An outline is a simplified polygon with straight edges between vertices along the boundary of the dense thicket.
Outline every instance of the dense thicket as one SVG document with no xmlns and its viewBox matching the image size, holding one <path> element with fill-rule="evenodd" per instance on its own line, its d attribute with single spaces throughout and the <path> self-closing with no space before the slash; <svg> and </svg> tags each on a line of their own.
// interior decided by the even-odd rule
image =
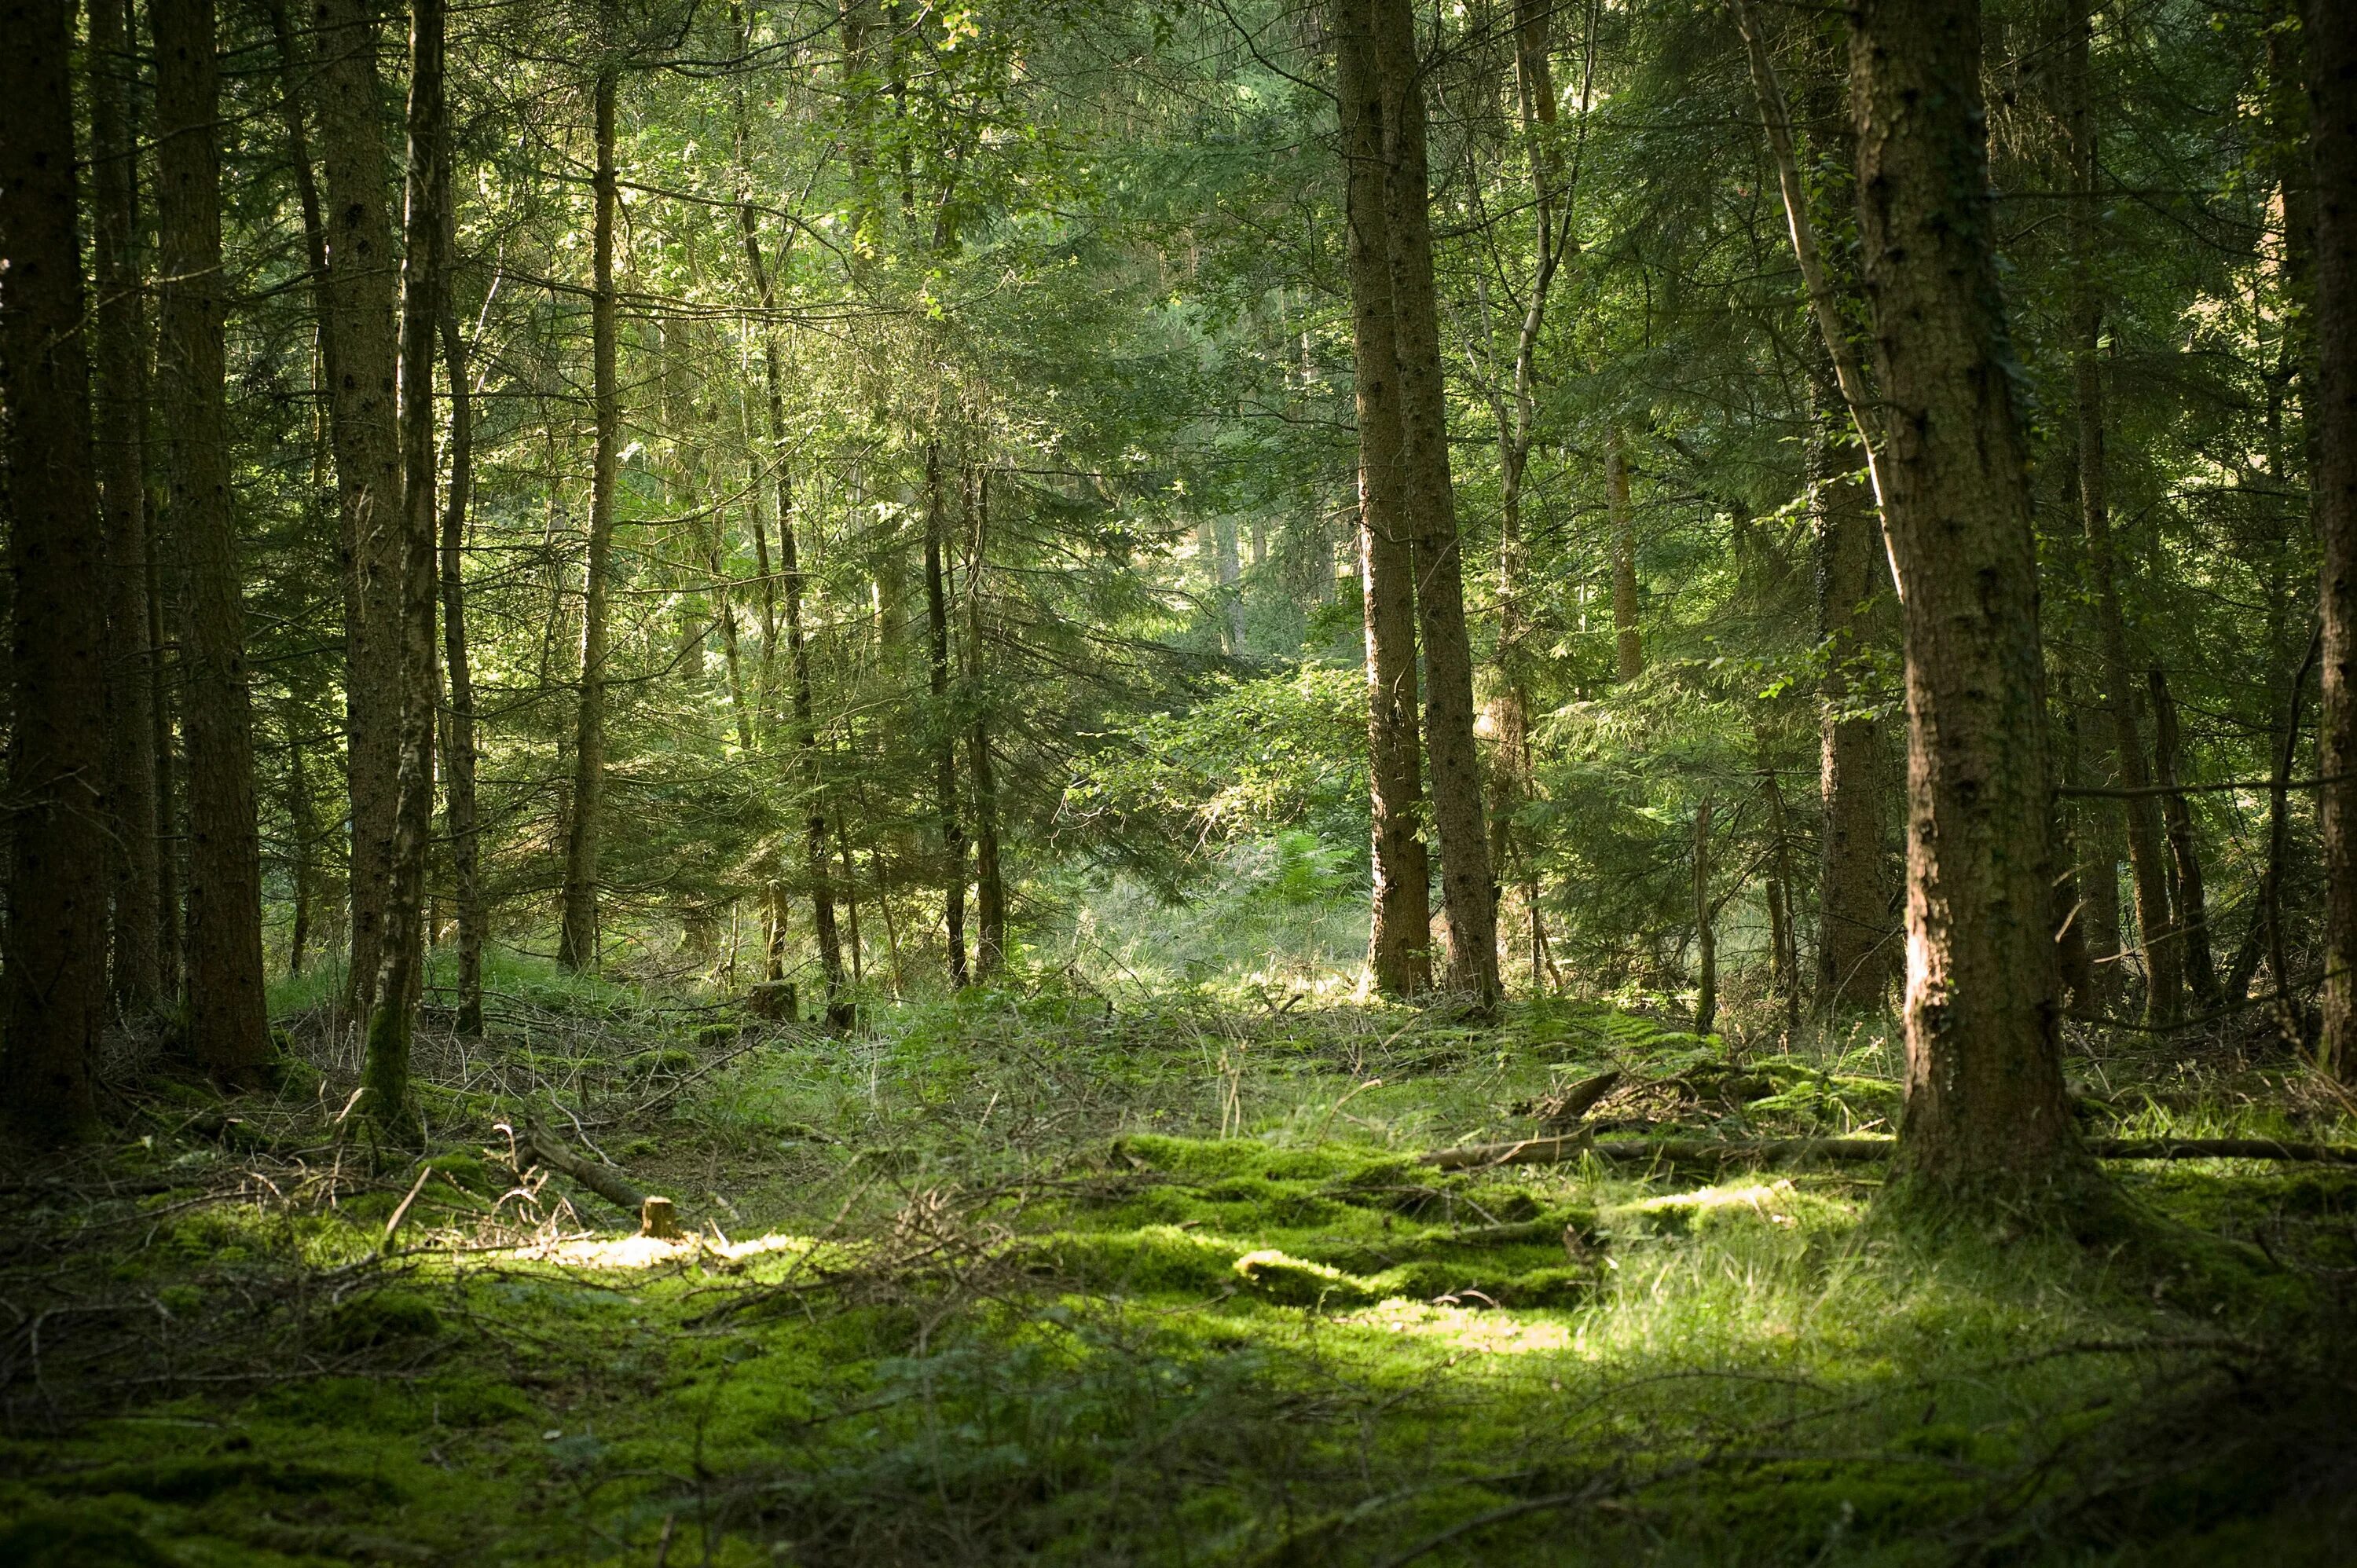
<svg viewBox="0 0 2357 1568">
<path fill-rule="evenodd" d="M 2351 1061 L 2351 732 L 2350 44 L 2341 7 L 2273 0 L 1886 0 L 1836 8 L 1518 0 L 923 5 L 912 0 L 473 6 L 28 0 L 11 10 L 1 303 L 13 597 L 7 1080 L 35 1119 L 82 1115 L 102 995 L 231 1079 L 264 1069 L 264 980 L 325 962 L 381 1128 L 405 1135 L 408 1021 L 427 1004 L 479 1026 L 484 946 L 730 990 L 850 1029 L 863 1005 L 934 986 L 1053 983 L 1090 940 L 1073 910 L 1092 877 L 1197 897 L 1242 845 L 1372 890 L 1367 987 L 1491 1013 L 1504 995 L 1580 991 L 1766 1028 L 1906 999 L 1916 1169 L 1944 1178 L 2073 1164 L 2055 1045 L 2064 1013 L 2176 1028 L 2264 1011 L 2293 1047 Z"/>
</svg>

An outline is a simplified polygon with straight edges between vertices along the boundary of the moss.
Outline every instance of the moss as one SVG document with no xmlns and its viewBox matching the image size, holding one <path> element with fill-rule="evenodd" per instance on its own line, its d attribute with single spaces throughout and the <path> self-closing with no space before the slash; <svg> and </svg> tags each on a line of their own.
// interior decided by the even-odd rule
<svg viewBox="0 0 2357 1568">
<path fill-rule="evenodd" d="M 118 1516 L 96 1509 L 45 1508 L 0 1529 L 0 1561 L 18 1568 L 177 1568 L 178 1561 L 147 1540 L 135 1526 Z"/>
<path fill-rule="evenodd" d="M 416 1295 L 403 1293 L 378 1292 L 343 1303 L 329 1314 L 317 1333 L 320 1347 L 334 1353 L 347 1354 L 404 1341 L 435 1337 L 442 1332 L 441 1317 L 431 1304 Z"/>
<path fill-rule="evenodd" d="M 1382 1298 L 1383 1292 L 1334 1268 L 1290 1256 L 1275 1249 L 1261 1249 L 1239 1256 L 1232 1265 L 1232 1272 L 1254 1294 L 1281 1305 L 1336 1308 L 1366 1304 Z"/>
<path fill-rule="evenodd" d="M 99 1496 L 121 1493 L 160 1502 L 188 1504 L 206 1502 L 226 1492 L 240 1491 L 292 1497 L 327 1495 L 368 1501 L 396 1501 L 401 1491 L 386 1479 L 302 1460 L 248 1453 L 225 1453 L 177 1460 L 156 1460 L 105 1466 L 52 1481 L 51 1489 L 69 1495 Z"/>
</svg>

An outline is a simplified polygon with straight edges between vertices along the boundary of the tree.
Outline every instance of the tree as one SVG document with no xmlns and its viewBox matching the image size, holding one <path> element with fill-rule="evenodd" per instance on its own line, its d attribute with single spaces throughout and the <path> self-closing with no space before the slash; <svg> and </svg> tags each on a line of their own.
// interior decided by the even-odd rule
<svg viewBox="0 0 2357 1568">
<path fill-rule="evenodd" d="M 5 1041 L 0 1073 L 10 1117 L 36 1135 L 70 1139 L 91 1130 L 91 1059 L 104 1015 L 106 901 L 101 782 L 104 757 L 102 598 L 90 590 L 104 571 L 92 462 L 89 366 L 81 327 L 85 304 L 77 229 L 78 170 L 70 77 L 71 8 L 59 0 L 32 0 L 6 7 L 10 43 L 0 54 L 0 398 L 14 614 L 11 650 L 11 904 L 5 940 Z"/>
<path fill-rule="evenodd" d="M 1383 994 L 1405 998 L 1431 986 L 1428 858 L 1424 839 L 1415 647 L 1415 567 L 1404 494 L 1388 223 L 1383 204 L 1383 100 L 1374 66 L 1365 5 L 1343 0 L 1336 6 L 1337 94 L 1341 120 L 1358 459 L 1357 528 L 1368 690 L 1372 885 L 1369 963 L 1374 987 Z"/>
<path fill-rule="evenodd" d="M 2320 598 L 2323 703 L 2319 738 L 2326 891 L 2325 983 L 2320 1060 L 2345 1080 L 2357 1081 L 2357 10 L 2328 0 L 2309 0 L 2305 17 L 2310 148 L 2315 185 L 2315 430 L 2314 514 L 2322 548 Z"/>
<path fill-rule="evenodd" d="M 1882 473 L 1885 516 L 1901 597 L 1906 651 L 1909 771 L 1907 1078 L 1899 1160 L 1914 1180 L 1955 1195 L 1995 1185 L 2032 1185 L 2074 1169 L 2082 1157 L 2065 1103 L 2060 1061 L 2057 976 L 2047 893 L 2051 873 L 2044 669 L 2026 456 L 2009 375 L 2007 328 L 1996 272 L 1979 91 L 1979 0 L 1864 0 L 1853 13 L 1851 56 L 1863 271 L 1889 447 Z"/>
<path fill-rule="evenodd" d="M 1406 0 L 1370 0 L 1370 50 L 1383 112 L 1384 201 L 1398 382 L 1405 511 L 1414 552 L 1416 607 L 1425 660 L 1425 736 L 1449 935 L 1447 988 L 1466 997 L 1478 1015 L 1493 1010 L 1501 995 L 1495 929 L 1496 889 L 1490 863 L 1480 760 L 1473 734 L 1472 661 L 1463 604 L 1463 566 L 1451 476 L 1433 265 L 1422 73 L 1415 45 L 1414 9 Z"/>
<path fill-rule="evenodd" d="M 259 848 L 242 581 L 231 503 L 225 379 L 226 287 L 222 274 L 217 44 L 212 0 L 156 0 L 152 11 L 157 61 L 159 338 L 156 379 L 169 477 L 168 530 L 183 578 L 185 718 L 188 772 L 188 1035 L 198 1062 L 226 1083 L 257 1083 L 270 1055 L 264 988 Z"/>
</svg>

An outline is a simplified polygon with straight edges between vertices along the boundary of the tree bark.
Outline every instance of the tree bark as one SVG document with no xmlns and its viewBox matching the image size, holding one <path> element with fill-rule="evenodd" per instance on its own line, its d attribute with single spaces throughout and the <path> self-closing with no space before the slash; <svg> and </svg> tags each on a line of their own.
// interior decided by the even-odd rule
<svg viewBox="0 0 2357 1568">
<path fill-rule="evenodd" d="M 114 1004 L 126 1016 L 142 1017 L 160 1006 L 165 995 L 159 940 L 161 896 L 155 745 L 156 651 L 148 642 L 149 535 L 144 466 L 146 393 L 146 349 L 138 245 L 136 140 L 131 107 L 135 70 L 124 0 L 91 0 L 89 9 L 95 332 L 94 435 L 104 555 L 105 682 L 107 818 L 113 899 L 109 933 Z"/>
<path fill-rule="evenodd" d="M 1430 229 L 1425 110 L 1410 0 L 1371 0 L 1371 53 L 1383 106 L 1384 181 L 1405 510 L 1415 569 L 1415 600 L 1426 663 L 1425 741 L 1432 776 L 1433 815 L 1442 858 L 1443 899 L 1449 932 L 1447 990 L 1464 997 L 1477 1017 L 1493 1013 L 1501 995 L 1495 930 L 1496 889 L 1490 862 L 1480 763 L 1475 741 L 1470 648 L 1463 606 L 1462 564 L 1451 480 Z"/>
<path fill-rule="evenodd" d="M 462 564 L 473 478 L 471 373 L 467 349 L 445 275 L 440 326 L 450 398 L 449 481 L 442 516 L 440 583 L 443 601 L 444 660 L 448 686 L 449 721 L 443 765 L 447 826 L 450 837 L 457 931 L 457 1001 L 456 1029 L 460 1035 L 479 1035 L 482 1028 L 482 961 L 488 926 L 488 910 L 479 872 L 479 826 L 477 790 L 476 703 Z"/>
<path fill-rule="evenodd" d="M 1617 423 L 1607 434 L 1606 467 L 1610 547 L 1612 610 L 1616 649 L 1616 679 L 1623 682 L 1636 680 L 1643 672 L 1644 658 L 1635 555 L 1634 528 L 1623 436 Z"/>
<path fill-rule="evenodd" d="M 2068 1112 L 2061 1072 L 2056 962 L 2050 922 L 2050 785 L 2036 563 L 2025 450 L 2007 367 L 2010 358 L 1995 263 L 1979 81 L 1978 0 L 1860 0 L 1852 9 L 1852 113 L 1857 130 L 1860 237 L 1879 385 L 1889 411 L 1883 504 L 1904 614 L 1909 733 L 1907 1079 L 1899 1161 L 1916 1182 L 1953 1196 L 1994 1187 L 2023 1187 L 2078 1168 L 2083 1159 Z"/>
<path fill-rule="evenodd" d="M 937 779 L 937 807 L 942 840 L 944 913 L 950 980 L 954 988 L 963 988 L 971 980 L 964 933 L 965 842 L 958 811 L 955 750 L 956 732 L 951 703 L 948 612 L 943 565 L 944 499 L 938 443 L 929 443 L 926 449 L 927 479 L 925 565 L 930 644 L 929 663 Z"/>
<path fill-rule="evenodd" d="M 189 777 L 188 952 L 190 1042 L 199 1063 L 224 1082 L 258 1084 L 269 1057 L 260 918 L 260 866 L 248 671 L 243 643 L 242 585 L 231 505 L 225 378 L 226 293 L 221 263 L 217 41 L 212 0 L 157 0 L 151 10 L 158 64 L 159 398 L 169 456 L 171 533 L 185 565 L 184 703 Z"/>
<path fill-rule="evenodd" d="M 606 756 L 605 715 L 607 682 L 608 564 L 613 533 L 619 411 L 616 365 L 617 299 L 612 272 L 616 197 L 615 119 L 619 66 L 609 59 L 600 65 L 594 90 L 596 157 L 592 298 L 594 437 L 591 506 L 585 571 L 583 650 L 575 740 L 575 769 L 562 896 L 562 923 L 557 961 L 571 971 L 595 970 L 598 956 L 597 883 Z"/>
<path fill-rule="evenodd" d="M 409 1084 L 411 1049 L 424 961 L 426 865 L 431 837 L 436 696 L 435 645 L 438 529 L 433 387 L 436 342 L 446 307 L 444 249 L 450 226 L 443 0 L 412 0 L 400 360 L 400 428 L 403 465 L 398 656 L 400 703 L 396 822 L 389 863 L 377 983 L 363 1068 L 364 1112 L 387 1138 L 405 1145 L 418 1142 L 425 1133 Z"/>
<path fill-rule="evenodd" d="M 1698 1036 L 1709 1034 L 1716 1026 L 1717 982 L 1715 909 L 1710 895 L 1712 802 L 1706 795 L 1698 804 L 1695 815 L 1691 868 L 1694 914 L 1696 921 L 1695 934 L 1697 989 L 1693 1030 Z"/>
<path fill-rule="evenodd" d="M 91 1090 L 92 1058 L 105 1016 L 107 896 L 104 799 L 105 599 L 89 591 L 106 570 L 93 467 L 90 368 L 82 328 L 85 301 L 77 225 L 79 199 L 70 61 L 73 12 L 65 0 L 26 0 L 6 8 L 10 39 L 0 54 L 0 388 L 13 600 L 9 767 L 11 853 L 0 1082 L 7 1112 L 22 1130 L 44 1140 L 75 1140 L 96 1130 Z"/>
<path fill-rule="evenodd" d="M 1429 862 L 1423 833 L 1413 555 L 1404 495 L 1387 220 L 1383 209 L 1383 101 L 1372 63 L 1364 0 L 1339 0 L 1336 9 L 1337 90 L 1342 123 L 1359 465 L 1358 536 L 1366 649 L 1372 875 L 1369 966 L 1375 991 L 1391 997 L 1413 996 L 1431 987 Z"/>
<path fill-rule="evenodd" d="M 2326 1069 L 2357 1082 L 2357 10 L 2333 0 L 2308 0 L 2306 45 L 2316 218 L 2314 258 L 2316 389 L 2310 417 L 2316 433 L 2312 512 L 2322 550 L 2319 593 L 2322 685 L 2319 740 L 2326 893 L 2325 976 L 2319 1058 Z"/>
<path fill-rule="evenodd" d="M 336 456 L 344 568 L 348 769 L 351 800 L 350 1011 L 365 1019 L 374 1001 L 391 854 L 399 799 L 403 508 L 395 295 L 398 263 L 393 242 L 390 177 L 381 115 L 376 14 L 363 0 L 314 0 L 316 108 L 326 202 L 327 274 L 323 343 L 328 371 L 330 433 Z"/>
</svg>

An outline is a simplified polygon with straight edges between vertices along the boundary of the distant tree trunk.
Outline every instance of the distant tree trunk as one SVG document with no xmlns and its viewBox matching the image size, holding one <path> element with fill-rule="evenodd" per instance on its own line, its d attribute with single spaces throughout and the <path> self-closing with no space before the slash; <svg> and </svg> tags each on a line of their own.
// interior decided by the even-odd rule
<svg viewBox="0 0 2357 1568">
<path fill-rule="evenodd" d="M 2050 805 L 2043 664 L 2026 456 L 2006 366 L 2010 358 L 1995 263 L 1980 95 L 1978 0 L 1861 0 L 1852 8 L 1852 74 L 1861 245 L 1889 443 L 1883 499 L 1904 614 L 1910 746 L 1908 1065 L 1899 1161 L 1911 1178 L 1956 1196 L 1983 1186 L 2023 1187 L 2080 1167 L 2082 1159 L 2065 1101 L 2060 1059 L 2056 962 L 2050 922 Z"/>
<path fill-rule="evenodd" d="M 850 843 L 839 813 L 835 822 L 836 841 L 843 870 L 849 942 L 848 946 L 853 984 L 855 988 L 864 985 L 864 951 L 861 936 L 856 868 Z"/>
<path fill-rule="evenodd" d="M 7 1112 L 26 1133 L 45 1140 L 75 1140 L 96 1130 L 90 1083 L 94 1052 L 105 1019 L 107 897 L 102 781 L 106 750 L 105 599 L 91 591 L 107 569 L 93 470 L 90 370 L 82 328 L 85 302 L 77 227 L 79 196 L 71 82 L 72 7 L 63 0 L 33 0 L 10 9 L 11 37 L 0 54 L 0 373 L 13 608 L 9 765 L 11 853 L 0 1082 Z"/>
<path fill-rule="evenodd" d="M 576 971 L 595 970 L 598 956 L 597 883 L 606 756 L 605 717 L 608 628 L 608 599 L 619 424 L 619 400 L 616 367 L 617 303 L 613 274 L 614 220 L 617 194 L 614 116 L 619 69 L 610 59 L 600 65 L 594 91 L 596 151 L 592 312 L 595 435 L 591 506 L 585 571 L 583 651 L 575 739 L 575 772 L 562 895 L 562 928 L 557 957 L 562 967 Z"/>
<path fill-rule="evenodd" d="M 1006 935 L 1006 897 L 998 831 L 997 803 L 987 705 L 983 581 L 987 564 L 989 471 L 984 467 L 977 476 L 970 471 L 967 493 L 971 525 L 965 584 L 967 681 L 974 714 L 969 743 L 974 801 L 978 935 L 974 958 L 975 976 L 985 981 L 1001 972 L 1005 967 Z"/>
<path fill-rule="evenodd" d="M 443 0 L 412 0 L 405 218 L 400 338 L 400 432 L 404 460 L 399 606 L 400 743 L 395 832 L 392 844 L 374 1007 L 368 1029 L 362 1109 L 388 1139 L 406 1145 L 423 1139 L 424 1128 L 409 1086 L 411 1050 L 424 963 L 426 865 L 431 842 L 436 692 L 435 645 L 438 532 L 434 389 L 436 341 L 446 307 L 444 248 L 449 227 Z"/>
<path fill-rule="evenodd" d="M 1800 1026 L 1802 982 L 1799 977 L 1798 941 L 1793 907 L 1794 875 L 1791 847 L 1790 825 L 1779 779 L 1772 767 L 1762 768 L 1772 841 L 1768 899 L 1771 929 L 1771 970 L 1774 993 L 1783 1001 L 1788 1033 Z"/>
<path fill-rule="evenodd" d="M 300 709 L 290 709 L 286 715 L 288 772 L 285 802 L 293 842 L 293 862 L 290 877 L 293 906 L 289 946 L 288 974 L 301 975 L 307 957 L 312 915 L 312 896 L 316 875 L 315 809 L 306 760 L 307 738 L 296 731 L 301 716 Z"/>
<path fill-rule="evenodd" d="M 217 41 L 212 0 L 156 0 L 151 11 L 157 59 L 159 294 L 158 383 L 169 457 L 172 534 L 185 564 L 184 697 L 189 774 L 188 997 L 190 1038 L 198 1062 L 224 1082 L 256 1084 L 269 1058 L 260 918 L 259 849 L 248 677 L 242 631 L 242 585 L 231 506 L 225 379 L 226 288 L 221 264 Z"/>
<path fill-rule="evenodd" d="M 805 580 L 800 563 L 787 450 L 781 364 L 775 340 L 764 337 L 763 359 L 771 463 L 775 465 L 780 567 L 784 578 L 786 622 L 798 749 L 804 785 L 809 796 L 805 820 L 805 859 L 813 906 L 813 933 L 818 945 L 825 992 L 825 1015 L 830 1027 L 845 1030 L 854 1022 L 853 1008 L 845 993 L 843 955 L 830 880 L 825 782 L 814 717 L 814 698 L 803 612 Z M 766 310 L 774 302 L 772 274 L 760 253 L 757 216 L 748 198 L 738 204 L 740 239 L 759 301 Z M 769 594 L 767 550 L 756 521 L 757 550 Z M 775 636 L 774 606 L 768 610 L 771 639 Z M 741 164 L 746 156 L 740 136 L 738 156 Z"/>
<path fill-rule="evenodd" d="M 1387 223 L 1383 208 L 1383 113 L 1380 83 L 1372 67 L 1364 0 L 1340 0 L 1336 6 L 1337 83 L 1343 123 L 1360 495 L 1358 530 L 1368 678 L 1372 882 L 1369 964 L 1374 988 L 1384 995 L 1405 998 L 1431 985 L 1428 855 L 1423 835 L 1413 557 L 1405 503 Z"/>
<path fill-rule="evenodd" d="M 1705 796 L 1695 810 L 1692 857 L 1693 909 L 1696 922 L 1696 961 L 1697 990 L 1693 1033 L 1706 1036 L 1715 1028 L 1717 1004 L 1717 970 L 1713 902 L 1710 897 L 1712 800 Z"/>
<path fill-rule="evenodd" d="M 1398 371 L 1403 487 L 1415 566 L 1415 599 L 1426 663 L 1425 740 L 1432 775 L 1433 814 L 1441 849 L 1444 900 L 1449 929 L 1448 990 L 1466 998 L 1477 1017 L 1493 1013 L 1501 994 L 1495 938 L 1496 888 L 1490 862 L 1480 763 L 1475 741 L 1470 650 L 1463 605 L 1462 564 L 1450 470 L 1430 230 L 1425 113 L 1413 8 L 1408 0 L 1372 0 L 1371 53 L 1383 102 L 1385 215 L 1389 231 L 1394 352 Z"/>
<path fill-rule="evenodd" d="M 315 99 L 326 202 L 328 310 L 323 328 L 344 552 L 348 750 L 351 815 L 349 1011 L 365 1019 L 373 1004 L 399 787 L 401 689 L 402 460 L 398 423 L 396 282 L 389 170 L 382 124 L 376 14 L 361 0 L 316 0 Z"/>
<path fill-rule="evenodd" d="M 165 994 L 159 940 L 161 896 L 155 745 L 155 651 L 148 642 L 149 537 L 144 464 L 147 362 L 140 267 L 137 257 L 136 146 L 131 104 L 137 61 L 130 52 L 124 0 L 91 0 L 89 9 L 95 329 L 95 452 L 105 553 L 107 819 L 111 837 L 113 993 L 124 1015 L 141 1017 L 159 1007 Z"/>
<path fill-rule="evenodd" d="M 953 987 L 963 988 L 970 978 L 964 934 L 965 843 L 958 811 L 955 751 L 956 730 L 951 705 L 948 615 L 943 565 L 944 499 L 938 444 L 929 442 L 926 451 L 927 481 L 925 564 L 930 642 L 930 676 L 937 769 L 937 804 L 942 841 L 944 908 L 949 975 Z"/>
<path fill-rule="evenodd" d="M 1617 424 L 1607 434 L 1606 465 L 1610 545 L 1612 608 L 1617 656 L 1616 679 L 1626 683 L 1642 674 L 1644 660 L 1635 557 L 1635 536 L 1623 437 Z"/>
<path fill-rule="evenodd" d="M 2320 584 L 2322 706 L 2319 723 L 2322 818 L 2327 895 L 2321 1064 L 2345 1080 L 2357 1081 L 2357 8 L 2331 0 L 2308 0 L 2306 43 L 2317 217 L 2314 259 L 2317 383 L 2311 416 L 2316 433 L 2313 514 L 2322 548 Z"/>
<path fill-rule="evenodd" d="M 2161 797 L 2162 814 L 2172 865 L 2171 897 L 2181 950 L 2181 969 L 2194 999 L 2205 1011 L 2216 1008 L 2222 1000 L 2209 932 L 2205 886 L 2197 838 L 2186 795 L 2178 791 L 2180 740 L 2176 707 L 2161 668 L 2156 665 L 2147 672 L 2155 726 L 2155 773 L 2158 785 L 2170 792 Z"/>
<path fill-rule="evenodd" d="M 479 828 L 477 792 L 476 706 L 462 562 L 472 486 L 472 391 L 468 354 L 446 278 L 439 323 L 449 387 L 450 409 L 448 488 L 443 513 L 440 541 L 445 661 L 449 700 L 448 738 L 443 761 L 447 827 L 450 837 L 457 929 L 457 1004 L 456 1027 L 460 1035 L 479 1035 L 482 1029 L 482 961 L 489 917 L 479 873 Z"/>
<path fill-rule="evenodd" d="M 1816 1008 L 1824 1013 L 1878 1006 L 1888 990 L 1895 957 L 1884 847 L 1888 757 L 1881 723 L 1857 711 L 1859 676 L 1879 639 L 1872 602 L 1889 585 L 1889 572 L 1871 496 L 1857 477 L 1862 456 L 1825 354 L 1811 355 L 1815 376 L 1809 464 L 1815 553 L 1815 597 L 1824 663 L 1820 691 L 1820 789 L 1824 824 L 1821 839 Z"/>
<path fill-rule="evenodd" d="M 2058 798 L 2054 829 L 2057 857 L 2064 867 L 2055 879 L 2052 902 L 2059 977 L 2066 1007 L 2074 1014 L 2094 1016 L 2101 1007 L 2088 938 L 2090 912 L 2083 887 L 2084 854 L 2080 829 L 2086 817 L 2082 806 Z M 2058 774 L 2066 788 L 2082 784 L 2076 714 L 2067 671 L 2057 682 L 2056 706 L 2065 729 L 2058 744 Z"/>
<path fill-rule="evenodd" d="M 2074 188 L 2071 239 L 2074 253 L 2072 364 L 2081 508 L 2089 557 L 2120 784 L 2127 790 L 2148 790 L 2151 780 L 2142 740 L 2139 684 L 2134 676 L 2120 600 L 2107 502 L 2103 376 L 2100 350 L 2102 305 L 2092 277 L 2100 242 L 2096 220 L 2099 176 L 2088 80 L 2090 0 L 2073 0 L 2066 48 L 2067 115 Z M 2124 801 L 2140 935 L 2147 965 L 2146 1018 L 2152 1024 L 2172 1023 L 2182 1015 L 2181 951 L 2171 921 L 2167 864 L 2157 802 L 2150 794 L 2133 794 Z"/>
</svg>

